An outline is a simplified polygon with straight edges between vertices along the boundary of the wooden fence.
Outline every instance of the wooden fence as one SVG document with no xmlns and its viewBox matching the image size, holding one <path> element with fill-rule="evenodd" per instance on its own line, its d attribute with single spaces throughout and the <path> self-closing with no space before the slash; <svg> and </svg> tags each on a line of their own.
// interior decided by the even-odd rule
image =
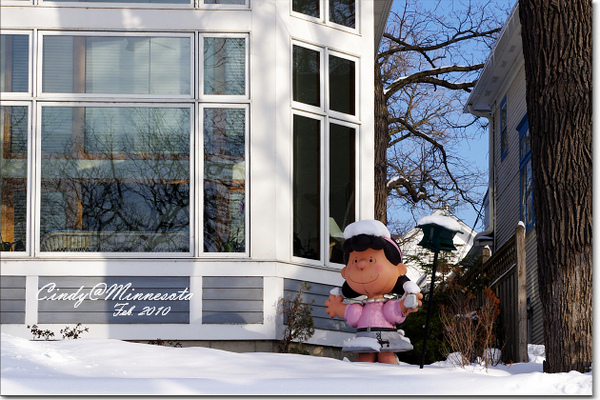
<svg viewBox="0 0 600 400">
<path fill-rule="evenodd" d="M 515 230 L 515 234 L 499 249 L 491 257 L 489 248 L 484 249 L 482 263 L 481 272 L 486 274 L 491 282 L 489 286 L 500 300 L 500 315 L 497 322 L 497 337 L 498 345 L 502 350 L 504 362 L 528 362 L 527 347 L 527 300 L 526 275 L 525 227 L 520 223 Z"/>
</svg>

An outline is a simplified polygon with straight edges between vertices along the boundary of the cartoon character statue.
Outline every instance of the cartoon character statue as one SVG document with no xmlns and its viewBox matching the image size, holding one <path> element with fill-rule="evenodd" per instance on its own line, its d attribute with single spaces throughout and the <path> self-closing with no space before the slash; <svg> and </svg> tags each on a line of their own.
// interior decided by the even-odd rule
<svg viewBox="0 0 600 400">
<path fill-rule="evenodd" d="M 397 245 L 390 237 L 390 233 L 384 224 L 375 220 L 363 220 L 348 225 L 344 232 L 345 241 L 343 245 L 345 266 L 341 272 L 346 281 L 341 291 L 346 297 L 367 296 L 361 303 L 345 304 L 343 295 L 335 294 L 336 287 L 325 303 L 327 312 L 332 318 L 337 316 L 345 319 L 349 325 L 357 328 L 356 337 L 344 343 L 343 352 L 359 353 L 357 361 L 397 364 L 395 352 L 412 350 L 412 344 L 398 332 L 396 325 L 403 322 L 409 313 L 417 311 L 423 297 L 418 286 L 406 277 L 407 268 L 402 262 L 402 255 Z"/>
</svg>

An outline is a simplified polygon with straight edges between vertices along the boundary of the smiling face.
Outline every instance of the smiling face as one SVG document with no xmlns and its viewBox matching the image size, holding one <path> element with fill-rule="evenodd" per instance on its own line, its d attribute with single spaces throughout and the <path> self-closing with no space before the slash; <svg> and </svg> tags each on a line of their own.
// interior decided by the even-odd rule
<svg viewBox="0 0 600 400">
<path fill-rule="evenodd" d="M 380 297 L 391 292 L 397 281 L 398 277 L 406 273 L 406 266 L 401 263 L 397 265 L 392 264 L 386 257 L 383 249 L 377 250 L 369 248 L 363 251 L 352 251 L 349 255 L 347 266 L 342 269 L 342 275 L 346 280 L 349 286 L 358 293 L 366 295 L 370 298 Z"/>
</svg>

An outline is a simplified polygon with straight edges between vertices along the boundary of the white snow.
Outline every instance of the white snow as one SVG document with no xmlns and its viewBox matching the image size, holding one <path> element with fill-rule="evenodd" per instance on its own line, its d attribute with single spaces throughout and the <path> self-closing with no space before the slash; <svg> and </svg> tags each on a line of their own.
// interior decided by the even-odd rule
<svg viewBox="0 0 600 400">
<path fill-rule="evenodd" d="M 417 223 L 417 226 L 421 226 L 429 224 L 434 224 L 445 228 L 449 230 L 457 232 L 461 231 L 461 227 L 458 221 L 453 218 L 447 216 L 439 215 L 430 215 L 420 219 Z"/>
<path fill-rule="evenodd" d="M 390 233 L 385 225 L 381 222 L 377 220 L 361 220 L 350 224 L 345 228 L 344 233 L 344 238 L 347 239 L 360 234 L 379 236 L 390 238 L 391 237 Z"/>
<path fill-rule="evenodd" d="M 237 353 L 198 347 L 176 348 L 133 343 L 106 339 L 85 339 L 54 341 L 33 341 L 1 333 L 1 395 L 8 395 L 259 395 L 324 394 L 405 395 L 592 395 L 592 373 L 583 374 L 578 372 L 547 374 L 542 372 L 543 353 L 539 346 L 531 346 L 530 362 L 489 368 L 478 365 L 470 365 L 464 368 L 455 367 L 448 361 L 426 365 L 424 369 L 408 364 L 392 365 L 348 362 L 330 358 L 291 354 L 263 353 Z"/>
</svg>

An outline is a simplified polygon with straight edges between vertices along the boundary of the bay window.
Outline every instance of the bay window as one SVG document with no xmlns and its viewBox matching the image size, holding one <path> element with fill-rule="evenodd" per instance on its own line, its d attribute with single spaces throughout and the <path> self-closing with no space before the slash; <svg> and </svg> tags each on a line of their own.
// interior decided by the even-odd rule
<svg viewBox="0 0 600 400">
<path fill-rule="evenodd" d="M 292 11 L 301 15 L 309 17 L 318 20 L 327 24 L 331 23 L 352 29 L 356 28 L 357 0 L 292 0 Z"/>
</svg>

